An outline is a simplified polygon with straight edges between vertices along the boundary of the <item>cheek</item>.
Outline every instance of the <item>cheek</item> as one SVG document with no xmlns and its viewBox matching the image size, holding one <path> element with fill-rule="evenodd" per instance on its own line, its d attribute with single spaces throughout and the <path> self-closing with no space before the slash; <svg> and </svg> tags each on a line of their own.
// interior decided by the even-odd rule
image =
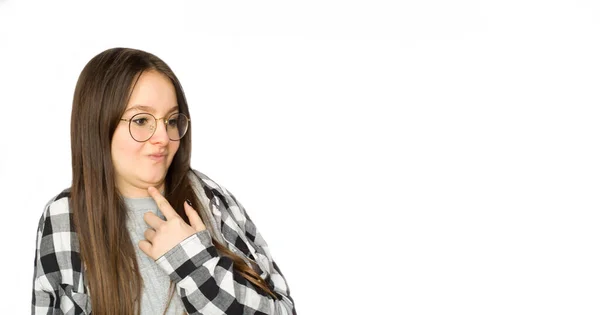
<svg viewBox="0 0 600 315">
<path fill-rule="evenodd" d="M 128 133 L 127 131 L 125 132 L 117 130 L 114 135 L 112 140 L 111 149 L 111 153 L 113 162 L 115 166 L 124 165 L 129 164 L 137 159 L 142 146 L 142 144 L 134 141 Z"/>
</svg>

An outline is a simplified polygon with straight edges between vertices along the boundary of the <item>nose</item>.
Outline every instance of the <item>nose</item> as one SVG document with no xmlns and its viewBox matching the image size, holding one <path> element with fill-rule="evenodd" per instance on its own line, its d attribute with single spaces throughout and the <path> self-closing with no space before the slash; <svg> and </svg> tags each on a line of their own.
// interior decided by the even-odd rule
<svg viewBox="0 0 600 315">
<path fill-rule="evenodd" d="M 156 125 L 156 129 L 154 133 L 150 139 L 150 142 L 154 144 L 167 144 L 170 140 L 167 132 L 166 125 L 163 118 L 159 120 L 157 120 Z"/>
</svg>

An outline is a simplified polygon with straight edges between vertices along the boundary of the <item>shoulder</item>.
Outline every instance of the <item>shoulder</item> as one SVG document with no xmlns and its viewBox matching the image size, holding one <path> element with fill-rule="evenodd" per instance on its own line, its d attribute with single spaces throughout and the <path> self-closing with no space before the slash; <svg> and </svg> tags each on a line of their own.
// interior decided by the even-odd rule
<svg viewBox="0 0 600 315">
<path fill-rule="evenodd" d="M 195 169 L 190 169 L 189 174 L 191 175 L 189 176 L 194 176 L 199 180 L 203 187 L 207 187 L 211 189 L 221 189 L 221 187 L 211 178 L 204 173 L 199 171 Z"/>
<path fill-rule="evenodd" d="M 209 199 L 213 199 L 215 196 L 221 199 L 225 197 L 229 197 L 231 195 L 227 189 L 215 181 L 204 173 L 194 169 L 190 169 L 190 176 L 195 176 L 199 181 L 202 187 L 201 187 Z"/>
<path fill-rule="evenodd" d="M 45 235 L 54 233 L 60 230 L 63 231 L 70 231 L 71 225 L 72 210 L 69 205 L 70 193 L 70 188 L 66 188 L 59 193 L 48 200 L 45 205 L 44 210 L 40 218 L 38 228 Z"/>
<path fill-rule="evenodd" d="M 70 213 L 69 200 L 71 195 L 70 193 L 71 189 L 70 187 L 63 190 L 59 193 L 48 200 L 45 205 L 44 210 L 43 217 L 45 217 Z"/>
<path fill-rule="evenodd" d="M 58 194 L 54 196 L 46 203 L 45 210 L 49 215 L 61 214 L 71 212 L 68 205 L 71 194 L 71 189 L 70 187 L 63 190 Z"/>
<path fill-rule="evenodd" d="M 248 217 L 246 212 L 242 205 L 228 189 L 205 174 L 197 170 L 191 169 L 191 173 L 198 178 L 205 194 L 210 201 L 211 205 L 214 205 L 219 211 L 232 216 L 242 228 L 248 218 Z"/>
</svg>

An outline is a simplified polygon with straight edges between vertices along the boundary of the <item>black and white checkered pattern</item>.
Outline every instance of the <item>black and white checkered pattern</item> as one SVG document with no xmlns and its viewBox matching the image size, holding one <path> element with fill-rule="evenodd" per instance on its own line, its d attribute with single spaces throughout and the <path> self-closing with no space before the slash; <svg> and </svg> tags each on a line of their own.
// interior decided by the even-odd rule
<svg viewBox="0 0 600 315">
<path fill-rule="evenodd" d="M 209 211 L 215 219 L 228 248 L 246 260 L 252 259 L 259 265 L 261 277 L 277 295 L 277 299 L 270 297 L 234 271 L 232 259 L 219 256 L 213 243 L 208 230 L 196 233 L 180 243 L 155 262 L 168 273 L 177 286 L 177 291 L 189 314 L 296 314 L 295 306 L 286 281 L 271 255 L 266 243 L 243 207 L 228 190 L 214 182 L 204 174 L 194 170 L 193 173 L 200 179 L 201 187 L 209 201 Z M 88 288 L 84 285 L 86 272 L 82 272 L 78 240 L 72 222 L 72 213 L 68 206 L 69 189 L 66 189 L 47 203 L 38 227 L 34 268 L 32 303 L 32 314 L 92 314 Z"/>
</svg>

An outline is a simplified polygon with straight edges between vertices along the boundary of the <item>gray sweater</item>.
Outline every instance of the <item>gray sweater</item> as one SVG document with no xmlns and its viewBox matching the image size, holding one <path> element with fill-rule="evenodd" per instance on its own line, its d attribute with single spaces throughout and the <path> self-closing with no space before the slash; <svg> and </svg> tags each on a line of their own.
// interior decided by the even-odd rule
<svg viewBox="0 0 600 315">
<path fill-rule="evenodd" d="M 137 245 L 139 241 L 145 239 L 144 234 L 145 230 L 149 228 L 143 218 L 144 213 L 150 211 L 156 214 L 164 220 L 164 215 L 159 211 L 156 203 L 152 197 L 144 198 L 124 198 L 128 213 L 127 227 L 136 252 L 137 259 L 144 284 L 142 289 L 141 312 L 142 315 L 158 315 L 163 314 L 169 295 L 170 278 L 158 265 L 154 260 L 141 251 Z M 166 314 L 173 315 L 177 315 L 186 314 L 180 296 L 175 292 L 169 306 L 169 308 Z"/>
</svg>

